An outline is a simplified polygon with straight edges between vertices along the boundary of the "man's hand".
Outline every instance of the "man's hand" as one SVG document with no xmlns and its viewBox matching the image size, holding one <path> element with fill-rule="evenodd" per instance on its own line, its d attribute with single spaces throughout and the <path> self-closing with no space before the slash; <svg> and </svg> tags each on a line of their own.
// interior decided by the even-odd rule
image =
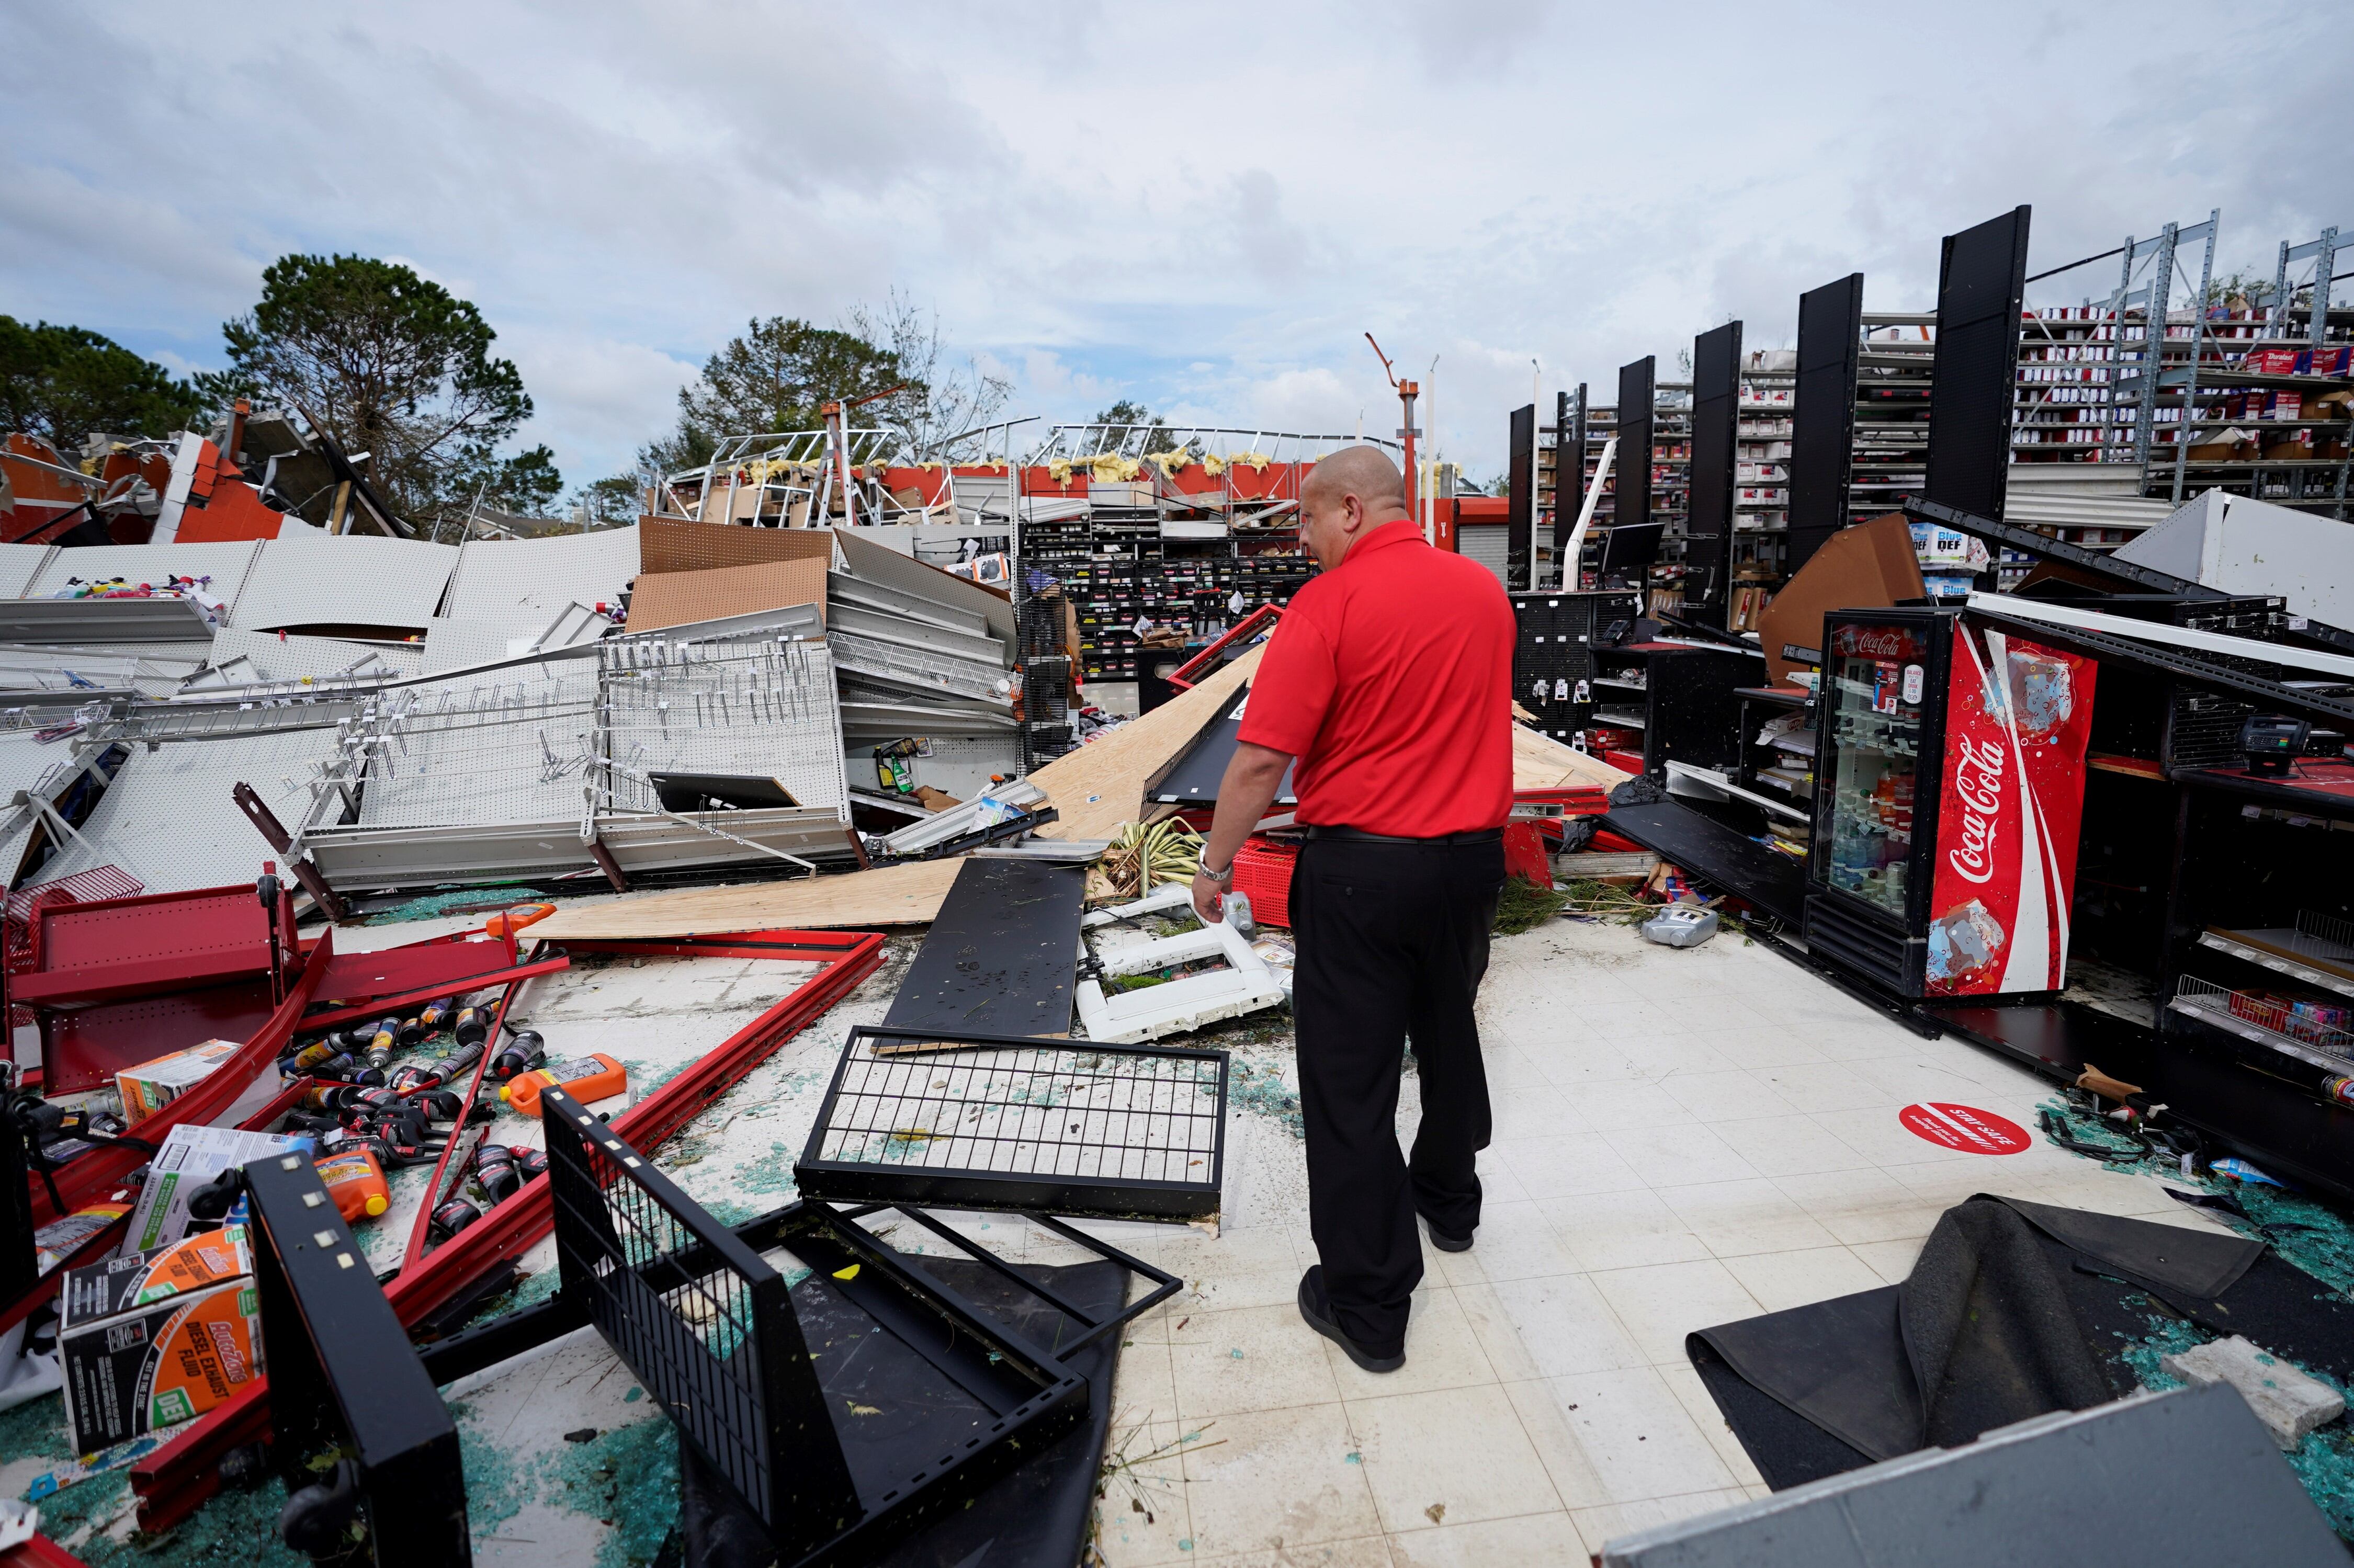
<svg viewBox="0 0 2354 1568">
<path fill-rule="evenodd" d="M 1201 855 L 1201 865 L 1229 872 L 1246 837 L 1269 809 L 1292 759 L 1289 755 L 1249 742 L 1240 742 L 1223 776 L 1211 828 Z M 1221 921 L 1219 899 L 1231 883 L 1197 873 L 1192 886 L 1193 909 L 1206 926 Z"/>
<path fill-rule="evenodd" d="M 1198 870 L 1192 883 L 1192 902 L 1194 912 L 1204 925 L 1218 924 L 1223 918 L 1219 899 L 1228 885 L 1212 878 Z"/>
</svg>

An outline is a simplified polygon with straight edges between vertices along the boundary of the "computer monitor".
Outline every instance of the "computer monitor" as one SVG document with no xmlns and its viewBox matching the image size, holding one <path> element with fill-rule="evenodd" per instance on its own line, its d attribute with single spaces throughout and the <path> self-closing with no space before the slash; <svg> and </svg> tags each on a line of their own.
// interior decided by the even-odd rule
<svg viewBox="0 0 2354 1568">
<path fill-rule="evenodd" d="M 1620 524 L 1610 530 L 1605 541 L 1599 571 L 1606 582 L 1649 566 L 1657 559 L 1665 524 Z"/>
</svg>

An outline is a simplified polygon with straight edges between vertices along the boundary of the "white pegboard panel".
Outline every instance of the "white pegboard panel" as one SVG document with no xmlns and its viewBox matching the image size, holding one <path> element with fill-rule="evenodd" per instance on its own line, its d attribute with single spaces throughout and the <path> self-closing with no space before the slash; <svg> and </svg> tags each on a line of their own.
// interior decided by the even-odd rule
<svg viewBox="0 0 2354 1568">
<path fill-rule="evenodd" d="M 583 762 L 593 738 L 597 677 L 594 661 L 522 665 L 477 680 L 403 689 L 399 699 L 413 703 L 387 750 L 370 761 L 360 821 L 367 827 L 428 827 L 578 820 L 583 809 Z"/>
<path fill-rule="evenodd" d="M 19 598 L 53 598 L 74 581 L 95 582 L 120 577 L 133 583 L 154 583 L 175 576 L 211 579 L 206 591 L 228 607 L 228 620 L 233 622 L 237 604 L 263 540 L 153 546 L 106 546 L 58 549 L 44 563 Z"/>
<path fill-rule="evenodd" d="M 237 783 L 249 783 L 283 821 L 298 820 L 309 802 L 302 784 L 334 750 L 334 730 L 317 728 L 226 740 L 167 744 L 154 751 L 136 747 L 80 830 L 83 839 L 47 863 L 33 880 L 45 882 L 100 865 L 117 864 L 155 894 L 251 882 L 273 853 L 232 799 Z"/>
<path fill-rule="evenodd" d="M 695 644 L 691 660 L 625 666 L 618 659 L 609 677 L 611 759 L 638 772 L 680 771 L 743 774 L 777 779 L 803 807 L 841 808 L 845 802 L 840 723 L 832 669 L 823 642 L 743 637 Z M 635 781 L 616 777 L 613 800 L 618 810 L 649 810 L 655 804 L 651 791 Z"/>
<path fill-rule="evenodd" d="M 640 569 L 639 528 L 634 524 L 578 535 L 525 540 L 473 540 L 464 544 L 440 614 L 448 619 L 514 624 L 510 636 L 535 637 L 568 604 L 613 603 Z"/>
<path fill-rule="evenodd" d="M 343 626 L 422 630 L 440 602 L 461 554 L 457 548 L 428 542 L 366 535 L 304 535 L 282 537 L 264 543 L 228 620 L 238 630 L 263 630 L 306 626 Z"/>
<path fill-rule="evenodd" d="M 421 644 L 359 641 L 293 633 L 223 630 L 215 637 L 208 662 L 217 668 L 240 656 L 249 660 L 267 681 L 314 679 L 338 674 L 371 661 L 398 678 L 423 673 L 424 652 Z"/>
</svg>

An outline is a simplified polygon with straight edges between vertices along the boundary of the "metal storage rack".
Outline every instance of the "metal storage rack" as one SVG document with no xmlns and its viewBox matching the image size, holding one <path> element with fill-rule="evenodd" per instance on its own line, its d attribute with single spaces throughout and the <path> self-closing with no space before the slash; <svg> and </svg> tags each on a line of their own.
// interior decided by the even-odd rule
<svg viewBox="0 0 2354 1568">
<path fill-rule="evenodd" d="M 1797 375 L 1795 349 L 1758 349 L 1746 354 L 1740 384 L 1729 630 L 1753 630 L 1772 593 L 1787 577 L 1786 552 Z"/>
</svg>

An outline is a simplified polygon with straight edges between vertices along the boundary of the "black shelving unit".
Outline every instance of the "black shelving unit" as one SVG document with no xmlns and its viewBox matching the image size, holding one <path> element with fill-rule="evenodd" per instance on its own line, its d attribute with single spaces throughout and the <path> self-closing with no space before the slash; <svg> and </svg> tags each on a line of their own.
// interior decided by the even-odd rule
<svg viewBox="0 0 2354 1568">
<path fill-rule="evenodd" d="M 1513 700 L 1536 717 L 1533 728 L 1567 744 L 1589 727 L 1598 695 L 1593 684 L 1598 651 L 1627 640 L 1639 613 L 1639 595 L 1630 590 L 1515 593 L 1510 596 L 1515 612 L 1516 634 L 1512 677 Z"/>
<path fill-rule="evenodd" d="M 1759 683 L 1765 673 L 1764 654 L 1682 642 L 1651 641 L 1596 650 L 1592 726 L 1641 733 L 1643 772 L 1655 779 L 1663 779 L 1670 759 L 1715 771 L 1735 767 L 1739 746 L 1736 689 Z"/>
</svg>

